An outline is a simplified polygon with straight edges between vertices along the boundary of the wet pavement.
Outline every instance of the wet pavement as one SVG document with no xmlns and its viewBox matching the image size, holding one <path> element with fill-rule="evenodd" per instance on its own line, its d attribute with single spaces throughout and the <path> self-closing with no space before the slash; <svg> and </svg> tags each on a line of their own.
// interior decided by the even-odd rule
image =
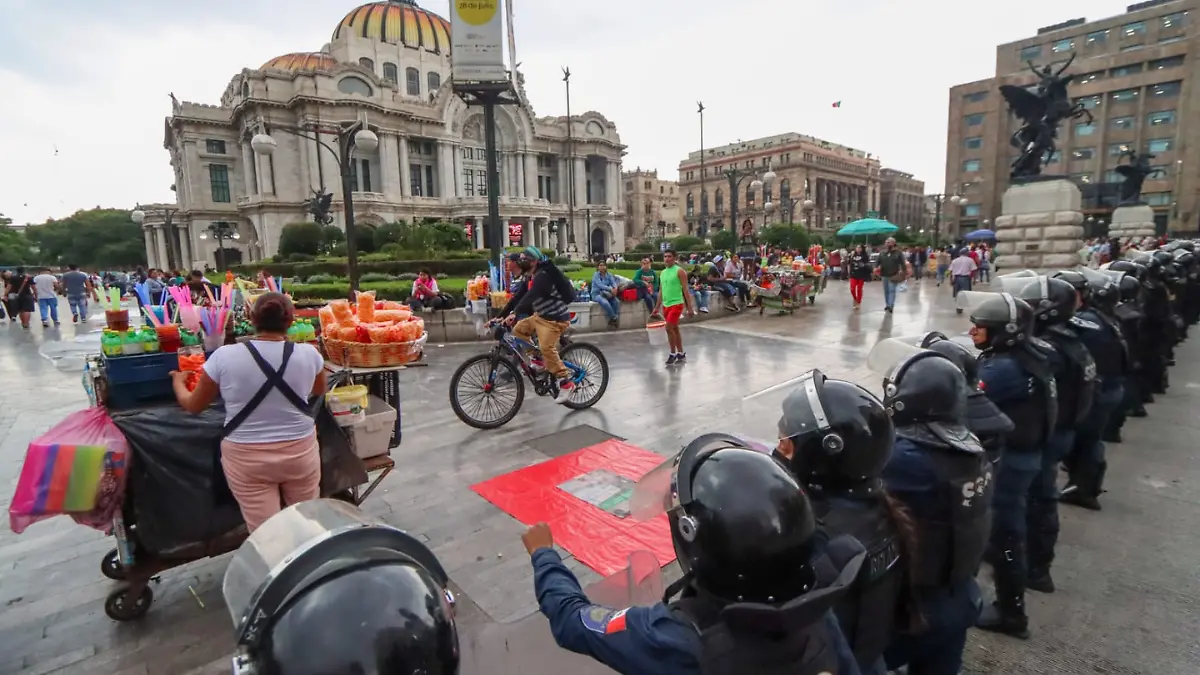
<svg viewBox="0 0 1200 675">
<path fill-rule="evenodd" d="M 529 393 L 523 411 L 504 428 L 491 432 L 471 429 L 456 419 L 447 402 L 447 381 L 454 368 L 483 345 L 429 345 L 427 366 L 402 372 L 404 443 L 393 454 L 397 467 L 363 506 L 367 511 L 424 539 L 439 556 L 461 593 L 460 622 L 467 646 L 536 612 L 529 563 L 519 537 L 524 527 L 468 489 L 472 484 L 557 456 L 607 432 L 665 456 L 704 431 L 733 431 L 771 438 L 774 396 L 743 404 L 743 399 L 816 367 L 878 391 L 880 377 L 865 369 L 865 354 L 878 339 L 936 329 L 959 335 L 967 328 L 966 318 L 955 314 L 948 289 L 924 280 L 899 297 L 894 316 L 883 313 L 880 284 L 868 284 L 865 309 L 852 311 L 845 284 L 832 283 L 817 303 L 790 316 L 737 315 L 683 329 L 689 363 L 668 369 L 641 330 L 585 337 L 603 350 L 613 371 L 606 397 L 592 410 L 571 412 Z M 1103 513 L 1063 507 L 1054 594 L 1029 596 L 1034 637 L 1026 643 L 973 632 L 964 671 L 967 675 L 1057 673 L 1192 675 L 1200 671 L 1200 560 L 1200 482 L 1193 433 L 1200 433 L 1195 411 L 1200 400 L 1200 338 L 1180 347 L 1170 392 L 1150 407 L 1150 418 L 1131 420 L 1123 444 L 1110 446 L 1110 469 Z M 227 558 L 204 560 L 163 573 L 149 614 L 138 622 L 118 624 L 104 616 L 103 599 L 118 585 L 100 575 L 99 563 L 113 541 L 63 518 L 33 525 L 23 536 L 0 531 L 0 673 L 176 674 L 228 672 L 232 625 L 219 591 Z M 26 331 L 6 321 L 0 332 L 0 499 L 10 500 L 27 442 L 87 403 L 78 372 L 38 354 L 87 330 L 73 325 Z M 570 655 L 557 654 L 553 665 L 530 651 L 511 655 L 512 672 L 603 672 Z M 464 673 L 509 672 L 499 664 L 470 662 Z M 595 573 L 568 557 L 584 585 L 598 581 Z M 543 638 L 535 618 L 523 627 Z"/>
</svg>

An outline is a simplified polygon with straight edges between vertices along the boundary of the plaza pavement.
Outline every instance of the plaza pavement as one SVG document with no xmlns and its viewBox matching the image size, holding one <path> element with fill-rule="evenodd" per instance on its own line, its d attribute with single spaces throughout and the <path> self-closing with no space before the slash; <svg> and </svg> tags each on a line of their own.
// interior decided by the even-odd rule
<svg viewBox="0 0 1200 675">
<path fill-rule="evenodd" d="M 879 391 L 879 377 L 864 367 L 865 354 L 878 339 L 938 329 L 961 334 L 967 319 L 955 314 L 948 289 L 924 280 L 899 297 L 894 316 L 883 313 L 880 284 L 869 284 L 864 309 L 852 312 L 845 283 L 832 283 L 816 305 L 784 317 L 744 314 L 683 329 L 689 363 L 668 370 L 641 330 L 585 337 L 604 350 L 613 372 L 607 394 L 595 409 L 572 413 L 543 399 L 528 399 L 520 416 L 499 431 L 477 431 L 458 422 L 447 404 L 447 379 L 458 363 L 484 345 L 428 345 L 429 367 L 404 371 L 404 443 L 394 454 L 397 468 L 364 505 L 365 510 L 424 539 L 440 557 L 460 593 L 460 627 L 467 656 L 464 673 L 598 673 L 606 670 L 546 646 L 548 639 L 537 625 L 512 623 L 535 612 L 529 563 L 519 538 L 523 526 L 472 492 L 469 485 L 555 456 L 557 432 L 585 424 L 666 456 L 702 432 L 722 430 L 772 436 L 774 411 L 743 404 L 742 399 L 816 367 Z M 1123 444 L 1110 446 L 1110 469 L 1103 513 L 1063 507 L 1054 596 L 1029 595 L 1034 637 L 1026 643 L 972 631 L 966 675 L 1077 673 L 1113 675 L 1195 675 L 1200 669 L 1200 492 L 1195 436 L 1200 430 L 1195 413 L 1200 394 L 1200 338 L 1179 348 L 1170 392 L 1150 407 L 1150 418 L 1130 421 Z M 22 536 L 0 531 L 0 673 L 105 675 L 228 673 L 233 629 L 219 590 L 227 558 L 201 561 L 163 573 L 150 613 L 139 622 L 118 624 L 105 617 L 102 600 L 116 586 L 97 569 L 112 540 L 62 518 L 35 525 Z M 67 323 L 58 329 L 24 331 L 5 320 L 0 335 L 0 502 L 9 501 L 29 441 L 87 402 L 77 371 L 58 369 L 38 351 L 86 330 Z M 513 639 L 506 664 L 472 654 L 475 645 L 523 624 L 523 637 Z M 597 574 L 567 557 L 585 585 L 597 581 Z M 531 633 L 541 637 L 540 650 L 520 648 Z"/>
</svg>

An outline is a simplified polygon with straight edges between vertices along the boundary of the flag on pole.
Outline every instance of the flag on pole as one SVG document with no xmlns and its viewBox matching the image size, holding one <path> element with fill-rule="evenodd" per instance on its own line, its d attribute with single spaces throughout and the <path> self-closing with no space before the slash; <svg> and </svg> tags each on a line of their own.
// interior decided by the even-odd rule
<svg viewBox="0 0 1200 675">
<path fill-rule="evenodd" d="M 834 108 L 838 108 L 842 107 L 842 101 L 837 101 L 832 104 L 833 109 Z"/>
</svg>

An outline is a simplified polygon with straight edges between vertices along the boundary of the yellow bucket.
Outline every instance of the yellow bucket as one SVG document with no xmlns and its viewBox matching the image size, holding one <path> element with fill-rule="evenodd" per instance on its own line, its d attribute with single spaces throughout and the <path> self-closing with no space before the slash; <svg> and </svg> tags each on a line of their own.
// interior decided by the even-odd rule
<svg viewBox="0 0 1200 675">
<path fill-rule="evenodd" d="M 340 426 L 351 426 L 365 421 L 368 404 L 368 387 L 361 385 L 351 385 L 336 388 L 327 393 L 326 398 L 330 411 Z"/>
</svg>

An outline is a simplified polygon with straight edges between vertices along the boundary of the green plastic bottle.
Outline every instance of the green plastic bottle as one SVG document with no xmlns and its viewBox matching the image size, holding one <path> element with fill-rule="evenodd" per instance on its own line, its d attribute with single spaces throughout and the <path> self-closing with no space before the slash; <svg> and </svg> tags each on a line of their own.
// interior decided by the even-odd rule
<svg viewBox="0 0 1200 675">
<path fill-rule="evenodd" d="M 106 356 L 111 357 L 118 357 L 123 355 L 121 338 L 117 333 L 110 329 L 104 329 L 101 340 L 102 353 Z"/>
<path fill-rule="evenodd" d="M 306 319 L 303 322 L 303 342 L 312 342 L 316 340 L 316 330 L 311 321 L 312 320 Z"/>
<path fill-rule="evenodd" d="M 290 342 L 298 342 L 299 328 L 298 323 L 293 323 L 288 329 L 286 335 L 286 339 Z"/>
<path fill-rule="evenodd" d="M 157 353 L 161 350 L 156 331 L 152 330 L 144 330 L 142 334 L 143 350 L 146 353 Z"/>
<path fill-rule="evenodd" d="M 143 353 L 144 347 L 138 333 L 131 329 L 124 334 L 122 341 L 122 352 L 126 355 L 137 355 Z"/>
</svg>

